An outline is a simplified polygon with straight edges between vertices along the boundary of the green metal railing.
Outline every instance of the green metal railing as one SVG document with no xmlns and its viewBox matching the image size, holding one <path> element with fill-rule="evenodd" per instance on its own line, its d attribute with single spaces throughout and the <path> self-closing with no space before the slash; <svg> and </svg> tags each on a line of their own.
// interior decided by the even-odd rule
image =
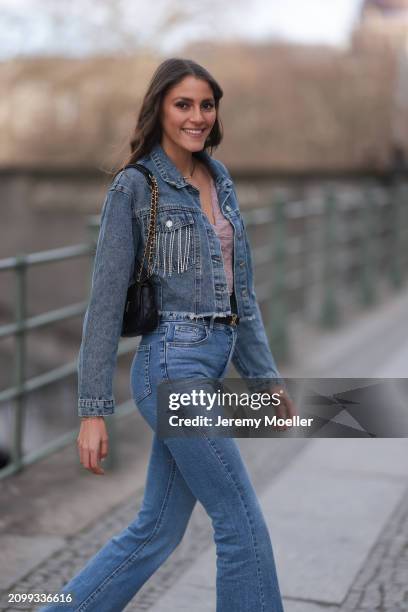
<svg viewBox="0 0 408 612">
<path fill-rule="evenodd" d="M 14 374 L 15 382 L 13 386 L 0 391 L 0 405 L 10 401 L 14 402 L 12 439 L 11 444 L 11 463 L 0 471 L 0 479 L 19 471 L 25 466 L 45 457 L 67 445 L 76 437 L 78 430 L 73 430 L 53 440 L 39 449 L 27 454 L 23 454 L 23 429 L 26 401 L 29 394 L 53 383 L 59 382 L 76 374 L 77 362 L 73 361 L 35 377 L 26 379 L 26 339 L 29 332 L 58 322 L 81 316 L 86 312 L 87 301 L 74 304 L 32 317 L 26 318 L 26 304 L 27 274 L 30 269 L 35 266 L 64 261 L 71 259 L 94 255 L 95 243 L 72 246 L 0 260 L 0 272 L 15 271 L 15 323 L 0 326 L 0 339 L 13 336 L 15 340 L 15 353 Z M 128 353 L 136 347 L 135 339 L 121 341 L 118 350 L 118 356 Z M 118 407 L 118 416 L 122 416 L 131 410 L 132 402 L 128 401 Z M 115 456 L 113 444 L 108 465 L 113 466 Z M 114 437 L 113 425 L 111 427 L 110 438 Z"/>
<path fill-rule="evenodd" d="M 74 246 L 26 255 L 19 255 L 15 257 L 0 260 L 0 272 L 9 271 L 15 271 L 15 322 L 4 326 L 0 327 L 0 339 L 14 336 L 15 342 L 14 386 L 0 391 L 0 404 L 14 400 L 14 414 L 11 450 L 12 454 L 12 462 L 0 471 L 0 477 L 4 477 L 20 470 L 25 466 L 47 455 L 72 439 L 74 432 L 66 435 L 63 440 L 54 440 L 44 448 L 28 455 L 23 455 L 23 422 L 27 395 L 32 392 L 52 383 L 63 380 L 75 372 L 75 363 L 69 363 L 38 376 L 26 380 L 26 337 L 29 332 L 47 325 L 81 315 L 86 309 L 85 301 L 29 318 L 26 317 L 26 301 L 27 273 L 31 267 L 84 256 L 91 254 L 91 245 L 74 245 Z"/>
<path fill-rule="evenodd" d="M 337 325 L 340 321 L 339 291 L 351 291 L 352 284 L 356 285 L 356 302 L 367 307 L 375 303 L 375 289 L 379 278 L 388 277 L 391 288 L 398 289 L 403 285 L 404 273 L 408 268 L 408 216 L 404 189 L 396 186 L 380 202 L 371 189 L 364 190 L 361 198 L 352 202 L 342 200 L 332 190 L 319 200 L 295 202 L 279 199 L 268 206 L 244 211 L 243 215 L 250 237 L 257 280 L 256 289 L 258 300 L 265 309 L 267 330 L 274 354 L 280 360 L 290 357 L 290 340 L 288 330 L 289 314 L 297 309 L 306 311 L 318 293 L 316 323 L 325 326 Z M 14 402 L 11 463 L 0 471 L 0 479 L 12 474 L 72 442 L 77 434 L 77 429 L 68 432 L 35 451 L 24 454 L 23 426 L 26 401 L 29 394 L 50 384 L 62 381 L 76 373 L 76 360 L 32 378 L 26 379 L 26 339 L 29 332 L 54 323 L 84 315 L 88 302 L 77 303 L 32 317 L 26 317 L 27 274 L 32 267 L 77 258 L 94 256 L 99 217 L 91 217 L 89 225 L 91 243 L 78 245 L 0 260 L 0 271 L 15 271 L 15 322 L 0 327 L 0 338 L 15 337 L 14 385 L 0 392 L 0 405 L 10 401 Z M 115 418 L 127 414 L 134 409 L 133 399 L 118 406 L 114 419 L 107 419 L 110 437 L 109 467 L 115 465 Z M 138 339 L 121 340 L 118 349 L 118 356 L 134 351 Z M 263 233 L 265 238 L 259 242 L 256 236 Z"/>
</svg>

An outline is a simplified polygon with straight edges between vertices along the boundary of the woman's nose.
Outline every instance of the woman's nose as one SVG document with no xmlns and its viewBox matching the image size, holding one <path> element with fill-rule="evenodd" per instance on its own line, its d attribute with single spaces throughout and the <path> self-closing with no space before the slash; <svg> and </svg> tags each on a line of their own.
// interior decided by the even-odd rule
<svg viewBox="0 0 408 612">
<path fill-rule="evenodd" d="M 199 107 L 194 107 L 192 111 L 192 114 L 191 119 L 196 122 L 198 123 L 202 123 L 204 120 L 202 112 L 202 109 Z"/>
</svg>

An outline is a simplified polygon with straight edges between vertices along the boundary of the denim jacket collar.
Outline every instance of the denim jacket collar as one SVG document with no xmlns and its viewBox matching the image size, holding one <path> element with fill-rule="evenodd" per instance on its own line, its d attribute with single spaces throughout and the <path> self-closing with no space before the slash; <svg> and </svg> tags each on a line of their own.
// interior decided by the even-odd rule
<svg viewBox="0 0 408 612">
<path fill-rule="evenodd" d="M 150 153 L 150 156 L 154 163 L 161 177 L 167 182 L 178 188 L 181 188 L 189 185 L 173 162 L 165 152 L 160 143 L 156 143 Z M 217 186 L 228 187 L 232 185 L 231 179 L 224 175 L 220 170 L 217 164 L 207 152 L 203 150 L 195 154 L 200 160 L 200 158 L 210 167 Z"/>
</svg>

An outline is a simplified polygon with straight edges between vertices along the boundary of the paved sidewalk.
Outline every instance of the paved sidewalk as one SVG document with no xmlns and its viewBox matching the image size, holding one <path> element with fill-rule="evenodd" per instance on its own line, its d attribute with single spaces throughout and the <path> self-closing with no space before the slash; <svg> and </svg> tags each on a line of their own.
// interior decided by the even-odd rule
<svg viewBox="0 0 408 612">
<path fill-rule="evenodd" d="M 370 552 L 400 503 L 406 496 L 408 481 L 406 471 L 408 440 L 316 439 L 310 441 L 295 459 L 261 495 L 260 500 L 271 534 L 286 612 L 316 612 L 325 610 L 358 609 L 353 607 L 341 608 Z M 191 611 L 191 602 L 194 601 L 194 612 L 213 612 L 215 608 L 215 551 L 211 546 L 153 607 L 154 612 L 165 612 L 176 609 L 181 612 Z M 408 587 L 405 579 L 404 593 L 408 596 Z M 408 531 L 405 531 L 405 544 L 408 544 Z M 375 607 L 360 608 L 372 611 Z"/>
<path fill-rule="evenodd" d="M 408 439 L 306 439 L 238 439 L 270 529 L 286 612 L 403 612 L 408 610 Z M 44 592 L 56 592 L 104 542 L 128 524 L 140 507 L 151 433 L 136 411 L 134 415 L 123 419 L 118 432 L 121 451 L 121 466 L 118 472 L 99 478 L 75 469 L 77 460 L 75 449 L 68 448 L 17 476 L 0 483 L 2 500 L 8 499 L 8 507 L 0 513 L 0 588 L 4 589 L 0 602 L 0 610 L 35 610 L 29 606 L 7 606 L 7 592 Z M 408 309 L 408 294 L 403 294 L 365 316 L 357 317 L 351 326 L 325 335 L 293 325 L 294 352 L 298 357 L 287 376 L 405 377 L 408 360 L 408 341 L 404 334 Z M 197 505 L 181 545 L 126 608 L 127 612 L 146 610 L 153 612 L 194 612 L 215 611 L 215 552 L 211 524 L 202 507 Z"/>
</svg>

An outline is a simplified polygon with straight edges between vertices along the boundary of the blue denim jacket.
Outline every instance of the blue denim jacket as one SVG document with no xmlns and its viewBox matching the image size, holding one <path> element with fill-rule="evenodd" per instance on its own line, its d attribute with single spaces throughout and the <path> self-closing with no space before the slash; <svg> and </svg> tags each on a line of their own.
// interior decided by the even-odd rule
<svg viewBox="0 0 408 612">
<path fill-rule="evenodd" d="M 93 272 L 90 300 L 84 317 L 82 341 L 78 359 L 79 416 L 109 415 L 114 412 L 115 403 L 112 390 L 117 351 L 127 290 L 132 280 L 136 259 L 136 271 L 142 258 L 149 223 L 150 191 L 144 176 L 135 168 L 127 168 L 116 175 L 107 192 L 103 206 Z M 155 257 L 151 264 L 152 276 L 159 312 L 167 318 L 186 318 L 215 317 L 231 314 L 230 300 L 224 268 L 220 242 L 210 222 L 200 206 L 199 191 L 185 180 L 158 143 L 148 155 L 138 160 L 151 170 L 157 179 L 159 191 Z M 268 343 L 254 288 L 253 271 L 250 246 L 231 177 L 223 164 L 203 151 L 198 154 L 207 163 L 213 175 L 222 213 L 232 223 L 234 230 L 233 270 L 237 312 L 240 318 L 237 339 L 232 361 L 239 374 L 246 379 L 281 379 Z"/>
</svg>

